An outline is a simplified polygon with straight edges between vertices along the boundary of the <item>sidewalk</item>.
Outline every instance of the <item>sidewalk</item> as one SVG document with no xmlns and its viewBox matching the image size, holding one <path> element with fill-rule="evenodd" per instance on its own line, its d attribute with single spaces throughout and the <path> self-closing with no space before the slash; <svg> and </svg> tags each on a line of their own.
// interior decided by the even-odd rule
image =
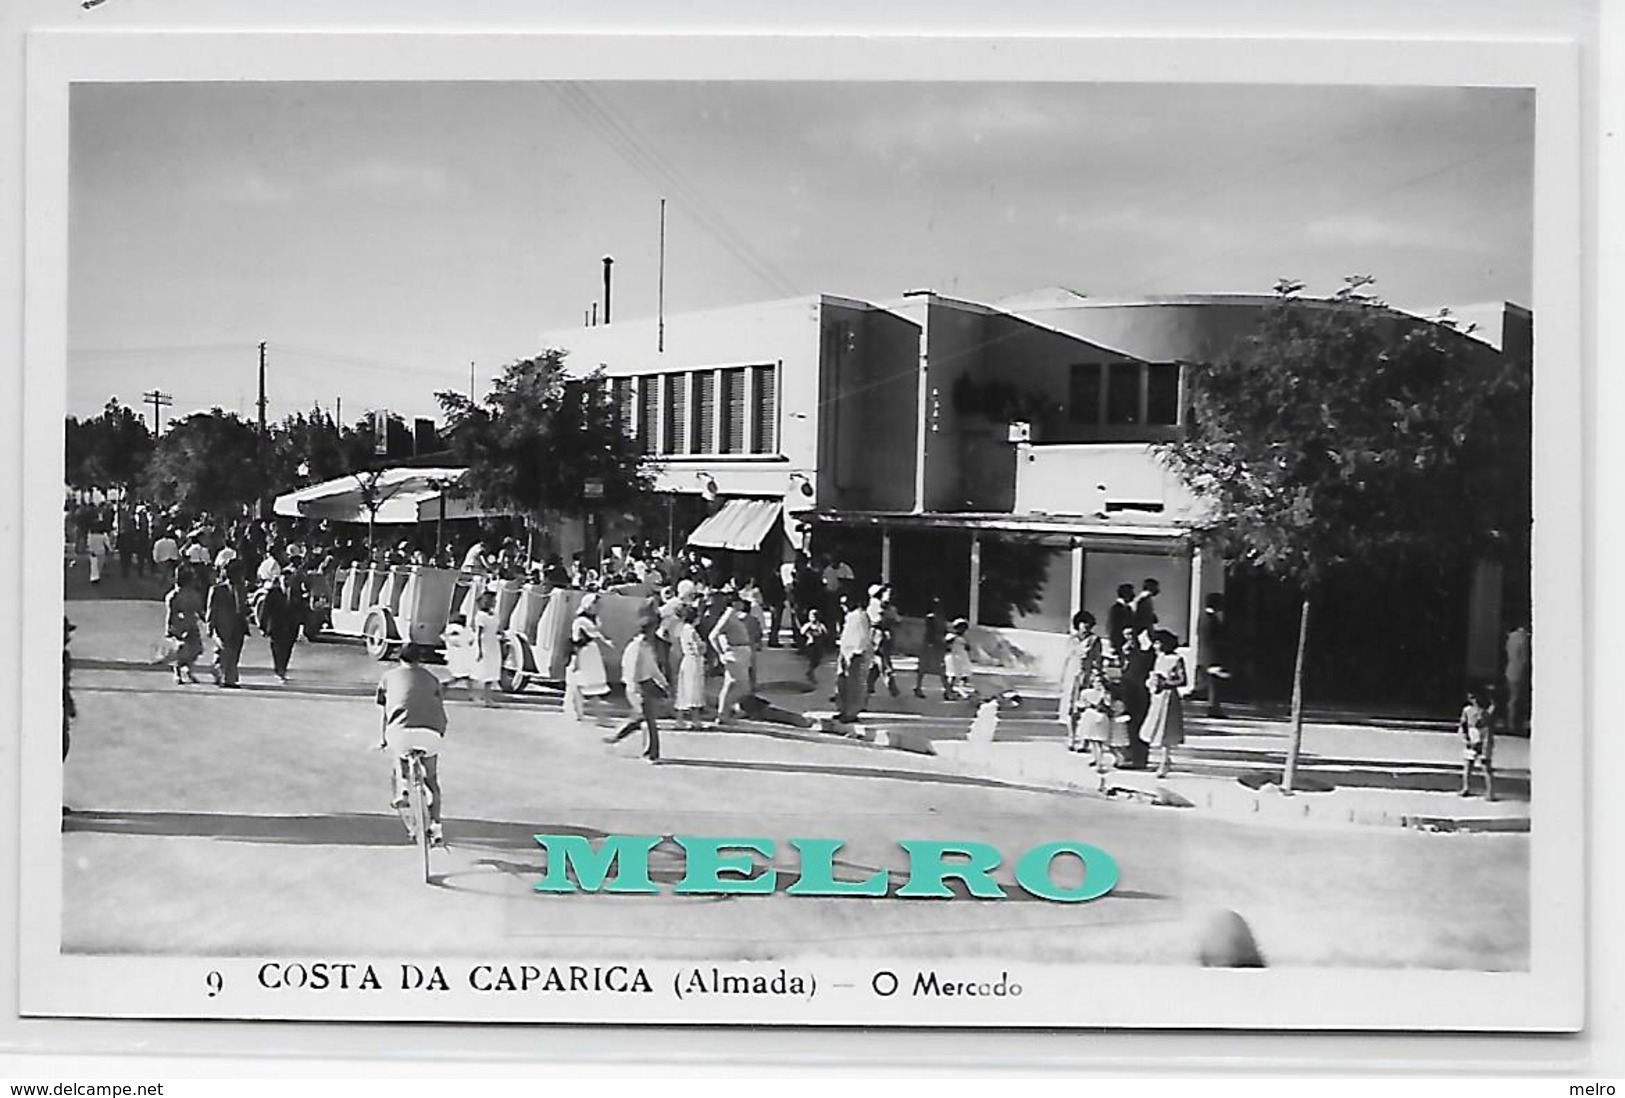
<svg viewBox="0 0 1625 1098">
<path fill-rule="evenodd" d="M 1324 826 L 1387 825 L 1434 831 L 1527 831 L 1529 827 L 1529 740 L 1503 735 L 1496 740 L 1496 802 L 1482 797 L 1482 773 L 1475 775 L 1475 797 L 1460 798 L 1461 744 L 1449 720 L 1311 710 L 1306 720 L 1295 794 L 1283 794 L 1278 787 L 1291 725 L 1277 707 L 1238 707 L 1225 718 L 1204 718 L 1195 704 L 1187 707 L 1187 742 L 1174 752 L 1172 774 L 1164 780 L 1147 771 L 1109 770 L 1104 779 L 1090 767 L 1088 756 L 1067 752 L 1052 691 L 1001 679 L 982 684 L 984 689 L 1014 689 L 1023 695 L 1020 708 L 1004 708 L 990 742 L 969 738 L 974 704 L 944 701 L 928 688 L 926 700 L 912 697 L 913 672 L 899 672 L 900 698 L 877 693 L 856 732 L 868 745 L 937 756 L 949 769 L 967 775 L 1164 807 L 1186 808 L 1261 822 Z M 762 665 L 762 692 L 779 704 L 817 719 L 831 717 L 832 668 L 822 668 L 815 688 L 806 688 L 803 666 L 787 652 L 770 650 Z"/>
</svg>

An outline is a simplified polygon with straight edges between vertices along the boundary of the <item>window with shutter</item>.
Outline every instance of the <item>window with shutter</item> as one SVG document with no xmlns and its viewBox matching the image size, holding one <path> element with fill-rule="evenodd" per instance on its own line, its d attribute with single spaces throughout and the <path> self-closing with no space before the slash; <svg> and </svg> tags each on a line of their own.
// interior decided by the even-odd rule
<svg viewBox="0 0 1625 1098">
<path fill-rule="evenodd" d="M 653 455 L 657 450 L 657 431 L 659 419 L 659 401 L 658 378 L 653 376 L 644 376 L 637 379 L 638 394 L 640 406 L 637 435 L 640 453 Z"/>
<path fill-rule="evenodd" d="M 688 373 L 676 373 L 664 375 L 664 384 L 666 388 L 665 423 L 663 446 L 664 453 L 683 454 L 689 452 L 688 383 Z"/>
<path fill-rule="evenodd" d="M 715 371 L 702 371 L 694 374 L 694 388 L 693 397 L 696 405 L 694 416 L 696 427 L 693 452 L 703 454 L 714 454 L 718 452 L 717 445 L 716 388 L 717 376 Z"/>
<path fill-rule="evenodd" d="M 618 377 L 611 380 L 611 394 L 615 410 L 617 424 L 622 431 L 630 435 L 634 429 L 634 411 L 632 399 L 632 378 Z"/>
<path fill-rule="evenodd" d="M 746 395 L 745 391 L 746 373 L 745 368 L 732 368 L 721 371 L 722 399 L 722 432 L 717 452 L 729 454 L 743 454 L 746 448 Z"/>
<path fill-rule="evenodd" d="M 751 367 L 754 373 L 754 405 L 752 412 L 754 427 L 753 453 L 770 454 L 778 452 L 777 424 L 778 418 L 777 366 L 773 365 Z"/>
</svg>

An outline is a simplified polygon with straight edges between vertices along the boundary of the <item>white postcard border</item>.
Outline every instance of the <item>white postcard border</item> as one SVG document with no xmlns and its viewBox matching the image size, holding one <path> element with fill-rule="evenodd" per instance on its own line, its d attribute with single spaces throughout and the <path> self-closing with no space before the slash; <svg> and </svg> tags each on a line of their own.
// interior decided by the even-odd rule
<svg viewBox="0 0 1625 1098">
<path fill-rule="evenodd" d="M 1115 39 L 730 38 L 617 36 L 42 33 L 29 41 L 24 408 L 24 453 L 60 455 L 65 401 L 68 86 L 75 80 L 905 79 L 1244 82 L 1535 86 L 1537 97 L 1535 242 L 1536 400 L 1535 716 L 1541 728 L 1585 730 L 1583 665 L 1585 606 L 1575 547 L 1582 545 L 1581 395 L 1578 58 L 1572 47 L 1554 43 Z M 1065 1024 L 1075 1026 L 1495 1030 L 1573 1030 L 1583 1021 L 1586 820 L 1584 756 L 1552 735 L 1532 741 L 1531 972 L 1502 974 L 1346 970 L 1214 972 L 1152 968 L 1090 969 L 1091 1002 L 1066 1001 Z M 203 959 L 70 957 L 60 955 L 61 849 L 55 653 L 50 645 L 24 646 L 21 709 L 20 1003 L 27 1014 L 174 1017 L 405 1018 L 415 1008 L 370 1000 L 253 1002 L 248 1014 L 206 999 L 199 978 Z M 35 459 L 23 469 L 24 487 L 24 575 L 59 576 L 59 465 Z M 769 1017 L 753 1002 L 723 1018 L 689 1009 L 660 1021 L 843 1024 L 1057 1025 L 1055 1010 L 1038 1017 L 877 1016 L 856 1007 L 825 1016 L 821 1003 L 796 1017 Z M 62 610 L 59 584 L 27 584 L 21 621 L 51 624 Z M 606 1020 L 572 1001 L 515 1017 L 564 1021 Z M 469 999 L 434 1015 L 447 1021 L 492 1018 L 484 1004 Z M 832 973 L 860 966 L 807 961 Z M 1324 994 L 1334 982 L 1343 1002 Z"/>
</svg>

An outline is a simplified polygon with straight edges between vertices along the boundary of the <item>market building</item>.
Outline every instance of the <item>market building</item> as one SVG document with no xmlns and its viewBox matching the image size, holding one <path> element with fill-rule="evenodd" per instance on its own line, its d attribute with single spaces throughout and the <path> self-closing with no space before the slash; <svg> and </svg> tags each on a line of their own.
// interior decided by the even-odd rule
<svg viewBox="0 0 1625 1098">
<path fill-rule="evenodd" d="M 731 556 L 742 571 L 771 569 L 796 549 L 843 555 L 860 577 L 886 579 L 904 614 L 920 615 L 933 595 L 977 626 L 979 645 L 990 657 L 1043 674 L 1053 668 L 1073 609 L 1087 607 L 1103 618 L 1119 584 L 1159 580 L 1158 620 L 1190 644 L 1205 596 L 1229 587 L 1233 569 L 1193 545 L 1189 533 L 1203 506 L 1156 457 L 1155 444 L 1178 436 L 1189 408 L 1183 364 L 1215 359 L 1254 327 L 1268 296 L 1190 295 L 1111 301 L 1054 289 L 986 305 L 921 290 L 882 304 L 827 294 L 546 333 L 543 345 L 562 349 L 574 373 L 601 368 L 628 427 L 656 466 L 656 518 L 642 517 L 643 535 Z M 1494 675 L 1497 641 L 1510 617 L 1528 612 L 1494 569 L 1439 597 L 1462 674 Z M 1478 313 L 1474 347 L 1487 362 L 1529 354 L 1531 325 L 1528 311 L 1511 305 Z M 1236 616 L 1262 659 L 1281 633 L 1282 599 L 1254 578 L 1245 579 Z M 1396 312 L 1397 323 L 1428 323 Z"/>
</svg>

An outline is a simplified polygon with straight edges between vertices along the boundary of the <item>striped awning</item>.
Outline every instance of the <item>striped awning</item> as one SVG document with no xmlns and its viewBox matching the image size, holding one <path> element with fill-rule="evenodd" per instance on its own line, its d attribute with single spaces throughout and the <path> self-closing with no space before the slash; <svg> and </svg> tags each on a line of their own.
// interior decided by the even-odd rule
<svg viewBox="0 0 1625 1098">
<path fill-rule="evenodd" d="M 783 505 L 781 500 L 734 499 L 726 501 L 722 508 L 699 525 L 688 538 L 688 544 L 695 547 L 741 551 L 755 551 L 760 549 L 763 540 L 780 517 Z"/>
</svg>

